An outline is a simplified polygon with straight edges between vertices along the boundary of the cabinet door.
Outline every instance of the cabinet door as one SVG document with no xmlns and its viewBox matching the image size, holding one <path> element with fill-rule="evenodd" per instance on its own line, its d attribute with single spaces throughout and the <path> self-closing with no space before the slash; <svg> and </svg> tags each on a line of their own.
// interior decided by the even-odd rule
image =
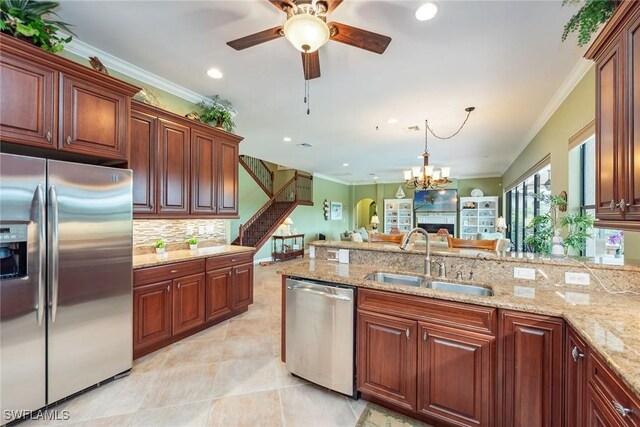
<svg viewBox="0 0 640 427">
<path fill-rule="evenodd" d="M 134 349 L 141 348 L 164 340 L 170 337 L 172 332 L 171 327 L 171 314 L 172 310 L 171 293 L 171 280 L 134 288 L 133 293 L 134 309 L 133 313 L 134 325 Z"/>
<path fill-rule="evenodd" d="M 56 72 L 49 68 L 32 63 L 3 52 L 0 56 L 0 137 L 2 141 L 13 142 L 50 148 L 55 148 L 57 125 L 55 119 L 55 111 L 54 100 L 58 96 L 55 84 Z"/>
<path fill-rule="evenodd" d="M 247 306 L 253 303 L 253 263 L 248 263 L 233 267 L 233 290 L 232 294 L 233 300 L 233 308 L 235 309 L 243 306 Z"/>
<path fill-rule="evenodd" d="M 173 335 L 183 332 L 200 325 L 205 322 L 205 276 L 203 273 L 173 280 L 174 293 L 173 296 Z"/>
<path fill-rule="evenodd" d="M 418 338 L 418 368 L 417 395 L 418 411 L 425 415 L 461 426 L 494 426 L 494 384 L 495 370 L 493 361 L 495 356 L 495 338 L 436 325 L 420 322 Z"/>
<path fill-rule="evenodd" d="M 502 311 L 500 315 L 501 339 L 499 350 L 499 383 L 502 388 L 500 392 L 501 426 L 527 427 L 558 426 L 562 424 L 563 354 L 563 320 L 559 319 L 508 311 Z"/>
<path fill-rule="evenodd" d="M 228 267 L 209 271 L 207 272 L 206 285 L 206 322 L 226 315 L 232 311 L 233 304 L 232 300 L 233 282 L 233 267 Z"/>
<path fill-rule="evenodd" d="M 216 195 L 218 188 L 218 150 L 215 142 L 213 136 L 196 130 L 192 130 L 191 141 L 191 213 L 206 214 L 214 214 L 217 212 L 216 199 Z"/>
<path fill-rule="evenodd" d="M 158 164 L 159 170 L 159 203 L 158 213 L 165 214 L 189 214 L 189 194 L 190 140 L 190 129 L 185 126 L 162 119 L 159 119 L 159 160 Z"/>
<path fill-rule="evenodd" d="M 153 116 L 139 112 L 133 111 L 131 117 L 131 144 L 129 168 L 133 170 L 133 213 L 155 213 L 156 209 L 156 177 L 157 149 L 157 118 Z"/>
<path fill-rule="evenodd" d="M 389 403 L 411 411 L 416 411 L 416 404 L 417 322 L 389 316 L 359 311 L 357 329 L 357 382 L 359 391 L 376 397 Z"/>
<path fill-rule="evenodd" d="M 593 388 L 589 386 L 586 391 L 586 411 L 585 415 L 586 421 L 584 425 L 591 427 L 625 427 L 617 419 L 606 403 L 601 398 Z"/>
<path fill-rule="evenodd" d="M 629 124 L 627 166 L 628 170 L 627 179 L 627 201 L 629 205 L 626 215 L 627 220 L 640 221 L 640 14 L 632 23 L 627 34 L 627 46 L 628 52 L 627 56 L 628 78 L 629 87 L 627 92 L 629 111 L 628 110 Z"/>
<path fill-rule="evenodd" d="M 129 127 L 130 109 L 130 100 L 128 96 L 120 94 L 105 87 L 61 74 L 61 131 L 58 146 L 61 150 L 94 156 L 118 159 L 126 159 Z"/>
<path fill-rule="evenodd" d="M 622 55 L 622 44 L 619 38 L 596 67 L 596 218 L 603 220 L 619 220 L 624 218 L 624 210 L 619 208 L 618 204 L 625 194 L 624 179 L 624 161 L 625 151 L 623 124 L 623 96 L 621 71 L 624 66 Z"/>
<path fill-rule="evenodd" d="M 238 214 L 238 144 L 232 142 L 220 141 L 219 181 L 218 204 L 218 213 L 234 215 Z"/>
<path fill-rule="evenodd" d="M 584 425 L 585 399 L 587 384 L 586 377 L 587 373 L 586 366 L 586 355 L 587 347 L 583 340 L 571 329 L 569 329 L 567 335 L 565 350 L 565 388 L 566 392 L 565 405 L 566 427 L 580 427 Z"/>
</svg>

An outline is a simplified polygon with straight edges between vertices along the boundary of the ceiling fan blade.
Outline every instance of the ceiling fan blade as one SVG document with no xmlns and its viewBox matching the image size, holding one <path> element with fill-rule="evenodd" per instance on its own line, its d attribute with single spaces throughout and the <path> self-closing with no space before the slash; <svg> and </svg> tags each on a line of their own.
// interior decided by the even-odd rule
<svg viewBox="0 0 640 427">
<path fill-rule="evenodd" d="M 319 59 L 319 53 L 317 50 L 309 54 L 301 53 L 302 57 L 303 68 L 305 76 L 305 80 L 309 80 L 321 77 Z M 307 60 L 308 62 L 308 68 L 307 65 Z"/>
<path fill-rule="evenodd" d="M 286 12 L 287 7 L 288 8 L 292 8 L 293 6 L 293 2 L 289 0 L 268 0 L 268 1 L 280 10 Z"/>
<path fill-rule="evenodd" d="M 384 52 L 391 41 L 390 37 L 368 31 L 336 22 L 331 22 L 327 24 L 332 30 L 331 40 L 333 40 L 376 53 L 381 54 Z"/>
<path fill-rule="evenodd" d="M 336 9 L 343 1 L 344 0 L 321 0 L 324 1 L 327 5 L 327 13 L 330 13 Z"/>
<path fill-rule="evenodd" d="M 227 46 L 228 45 L 236 50 L 242 50 L 262 43 L 276 39 L 282 37 L 281 33 L 283 28 L 282 26 L 279 26 L 253 34 L 228 42 L 227 41 Z"/>
</svg>

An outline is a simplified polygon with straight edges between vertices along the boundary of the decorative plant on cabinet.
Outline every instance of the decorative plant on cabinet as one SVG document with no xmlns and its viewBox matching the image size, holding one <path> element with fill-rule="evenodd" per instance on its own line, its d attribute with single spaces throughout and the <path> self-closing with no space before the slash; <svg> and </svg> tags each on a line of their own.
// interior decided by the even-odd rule
<svg viewBox="0 0 640 427">
<path fill-rule="evenodd" d="M 220 127 L 229 132 L 233 132 L 235 125 L 233 118 L 237 113 L 230 101 L 221 98 L 216 94 L 209 102 L 201 101 L 197 104 L 201 111 L 198 118 L 204 123 L 216 125 L 216 127 Z"/>
<path fill-rule="evenodd" d="M 577 31 L 578 35 L 578 46 L 582 47 L 590 41 L 592 35 L 599 29 L 600 25 L 606 23 L 612 16 L 620 0 L 584 0 L 584 3 L 578 11 L 565 25 L 562 36 L 562 40 L 565 41 L 569 34 Z M 563 0 L 562 5 L 583 3 L 583 0 Z"/>
</svg>

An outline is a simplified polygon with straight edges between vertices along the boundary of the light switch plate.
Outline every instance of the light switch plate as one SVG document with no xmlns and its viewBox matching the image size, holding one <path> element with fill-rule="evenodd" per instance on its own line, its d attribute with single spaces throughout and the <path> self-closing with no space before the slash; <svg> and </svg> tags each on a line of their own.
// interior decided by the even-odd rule
<svg viewBox="0 0 640 427">
<path fill-rule="evenodd" d="M 536 276 L 536 270 L 533 268 L 528 268 L 514 267 L 514 278 L 519 279 L 531 280 L 535 280 Z"/>
<path fill-rule="evenodd" d="M 590 283 L 590 277 L 588 273 L 565 272 L 565 283 L 568 284 L 579 285 L 583 285 L 588 286 Z"/>
</svg>

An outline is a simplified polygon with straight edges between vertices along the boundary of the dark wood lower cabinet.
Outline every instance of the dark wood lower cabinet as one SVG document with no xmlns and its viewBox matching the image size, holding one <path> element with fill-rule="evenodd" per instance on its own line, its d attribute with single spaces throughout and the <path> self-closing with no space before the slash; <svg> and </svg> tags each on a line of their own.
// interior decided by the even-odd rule
<svg viewBox="0 0 640 427">
<path fill-rule="evenodd" d="M 585 343 L 572 329 L 568 328 L 565 350 L 565 427 L 580 427 L 584 425 L 585 405 L 585 401 L 587 389 L 587 378 L 586 359 L 587 347 Z"/>
<path fill-rule="evenodd" d="M 232 309 L 233 271 L 233 267 L 227 267 L 207 272 L 207 293 L 206 316 L 206 321 L 218 318 L 230 313 Z"/>
<path fill-rule="evenodd" d="M 584 425 L 591 427 L 624 427 L 623 424 L 617 421 L 614 414 L 609 407 L 592 387 L 588 387 L 586 391 L 587 394 L 585 420 L 586 421 Z"/>
<path fill-rule="evenodd" d="M 173 280 L 173 286 L 174 290 L 172 299 L 173 303 L 173 333 L 177 334 L 201 325 L 205 323 L 205 274 L 203 273 Z"/>
<path fill-rule="evenodd" d="M 172 281 L 168 280 L 135 288 L 133 292 L 134 307 L 133 311 L 134 333 L 134 349 L 152 345 L 162 341 L 170 337 L 172 332 L 172 302 L 171 297 Z"/>
<path fill-rule="evenodd" d="M 232 305 L 234 309 L 237 308 L 250 305 L 253 301 L 253 264 L 250 263 L 245 264 L 233 267 L 233 291 L 232 293 L 233 301 Z"/>
<path fill-rule="evenodd" d="M 494 366 L 495 338 L 420 321 L 418 339 L 418 362 L 417 393 L 419 413 L 439 420 L 453 422 L 461 426 L 493 425 L 494 385 L 495 370 Z"/>
</svg>

